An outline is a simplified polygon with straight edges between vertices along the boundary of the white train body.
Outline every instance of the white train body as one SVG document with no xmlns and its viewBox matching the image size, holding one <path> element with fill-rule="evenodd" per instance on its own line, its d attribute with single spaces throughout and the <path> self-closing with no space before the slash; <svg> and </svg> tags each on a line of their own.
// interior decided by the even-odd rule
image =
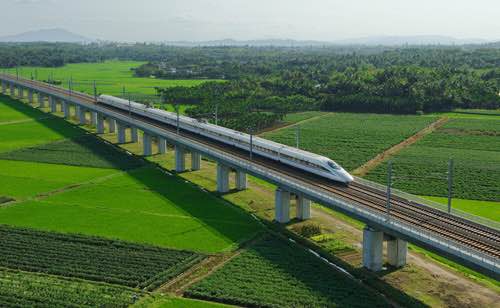
<svg viewBox="0 0 500 308">
<path fill-rule="evenodd" d="M 293 167 L 336 181 L 348 184 L 353 181 L 353 177 L 340 166 L 329 158 L 257 137 L 253 137 L 252 141 L 253 145 L 252 149 L 253 153 L 272 159 Z M 192 118 L 180 115 L 179 118 L 179 125 L 180 129 L 192 132 L 239 148 L 250 152 L 250 135 L 230 129 L 215 125 L 198 121 Z M 99 103 L 107 105 L 162 122 L 166 123 L 173 126 L 177 126 L 177 114 L 170 112 L 154 108 L 148 108 L 146 105 L 106 95 L 101 95 L 98 99 Z"/>
</svg>

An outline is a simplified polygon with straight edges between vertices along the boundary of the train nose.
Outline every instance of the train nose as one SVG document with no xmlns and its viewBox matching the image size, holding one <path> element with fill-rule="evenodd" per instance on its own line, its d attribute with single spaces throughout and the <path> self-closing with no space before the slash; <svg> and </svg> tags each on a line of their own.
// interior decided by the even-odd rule
<svg viewBox="0 0 500 308">
<path fill-rule="evenodd" d="M 348 173 L 347 171 L 343 170 L 342 171 L 342 175 L 346 182 L 347 183 L 349 183 L 353 181 L 354 180 L 353 176 Z"/>
</svg>

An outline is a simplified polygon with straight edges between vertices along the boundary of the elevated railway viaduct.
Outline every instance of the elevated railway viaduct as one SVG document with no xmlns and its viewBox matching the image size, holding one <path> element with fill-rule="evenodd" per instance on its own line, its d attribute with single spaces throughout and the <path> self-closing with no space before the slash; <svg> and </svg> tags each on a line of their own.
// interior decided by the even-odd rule
<svg viewBox="0 0 500 308">
<path fill-rule="evenodd" d="M 137 142 L 139 137 L 138 131 L 142 131 L 144 156 L 152 155 L 154 140 L 158 147 L 158 153 L 167 152 L 167 142 L 175 147 L 175 169 L 179 172 L 186 171 L 186 153 L 191 153 L 191 170 L 199 170 L 201 155 L 217 162 L 217 190 L 223 194 L 230 190 L 229 179 L 232 169 L 235 173 L 237 190 L 247 189 L 246 175 L 249 174 L 274 184 L 278 187 L 275 193 L 275 220 L 279 223 L 286 223 L 290 221 L 290 202 L 296 199 L 297 205 L 296 217 L 300 219 L 309 219 L 311 200 L 367 223 L 363 235 L 363 265 L 370 270 L 377 271 L 381 270 L 384 263 L 383 256 L 383 241 L 387 242 L 387 263 L 398 268 L 406 264 L 407 242 L 413 243 L 450 258 L 462 264 L 498 279 L 500 278 L 500 233 L 498 225 L 491 222 L 487 224 L 448 213 L 402 196 L 395 195 L 387 202 L 386 190 L 361 179 L 356 179 L 350 186 L 345 186 L 257 155 L 250 156 L 248 152 L 191 132 L 180 130 L 170 125 L 98 103 L 95 97 L 46 84 L 5 74 L 0 74 L 2 92 L 21 99 L 26 98 L 31 106 L 44 108 L 48 106 L 51 112 L 63 111 L 65 119 L 70 119 L 72 109 L 80 124 L 87 124 L 87 114 L 90 113 L 90 125 L 95 126 L 98 134 L 104 133 L 108 121 L 107 129 L 111 133 L 118 133 L 118 143 L 126 143 L 126 130 L 130 130 L 131 142 Z"/>
</svg>

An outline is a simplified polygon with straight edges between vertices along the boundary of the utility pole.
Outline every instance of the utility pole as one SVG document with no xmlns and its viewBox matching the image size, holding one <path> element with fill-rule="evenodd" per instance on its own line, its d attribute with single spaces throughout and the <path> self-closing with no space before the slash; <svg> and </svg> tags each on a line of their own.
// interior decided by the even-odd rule
<svg viewBox="0 0 500 308">
<path fill-rule="evenodd" d="M 300 125 L 296 125 L 296 148 L 299 149 L 300 141 Z"/>
<path fill-rule="evenodd" d="M 390 210 L 391 206 L 390 202 L 391 198 L 391 194 L 392 178 L 392 161 L 390 160 L 388 161 L 387 178 L 387 195 L 386 208 L 388 219 L 390 215 Z"/>
<path fill-rule="evenodd" d="M 94 96 L 95 101 L 97 101 L 97 92 L 96 85 L 96 81 L 94 80 L 93 82 Z"/>
<path fill-rule="evenodd" d="M 72 93 L 72 80 L 70 79 L 68 80 L 69 90 L 69 94 L 71 97 Z"/>
<path fill-rule="evenodd" d="M 36 68 L 35 71 L 35 80 L 38 80 L 38 73 Z"/>
<path fill-rule="evenodd" d="M 17 65 L 16 68 L 16 79 L 19 79 L 19 70 Z"/>
<path fill-rule="evenodd" d="M 122 86 L 122 97 L 125 98 L 125 86 Z M 129 98 L 130 100 L 130 96 L 129 94 Z"/>
<path fill-rule="evenodd" d="M 452 195 L 453 177 L 453 159 L 450 159 L 448 165 L 448 213 L 451 213 L 452 199 Z"/>
</svg>

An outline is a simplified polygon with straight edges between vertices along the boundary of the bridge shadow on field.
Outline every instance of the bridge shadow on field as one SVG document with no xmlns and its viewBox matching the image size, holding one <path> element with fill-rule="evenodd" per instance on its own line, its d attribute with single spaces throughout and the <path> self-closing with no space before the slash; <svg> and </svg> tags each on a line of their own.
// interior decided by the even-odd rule
<svg viewBox="0 0 500 308">
<path fill-rule="evenodd" d="M 55 115 L 38 110 L 25 103 L 0 94 L 1 101 L 9 107 L 25 115 L 37 123 L 62 136 L 63 140 L 55 141 L 36 146 L 26 147 L 8 152 L 0 153 L 0 159 L 26 161 L 103 168 L 111 168 L 125 171 L 138 185 L 142 190 L 149 191 L 169 201 L 184 216 L 192 217 L 199 224 L 206 228 L 206 232 L 210 232 L 230 243 L 230 246 L 238 245 L 254 236 L 262 227 L 247 213 L 235 205 L 231 206 L 226 202 L 221 201 L 213 194 L 206 193 L 191 183 L 186 183 L 186 180 L 174 174 L 168 174 L 155 163 L 146 160 L 104 140 L 79 126 L 71 123 Z M 200 232 L 200 226 L 189 229 L 185 229 L 174 232 L 167 230 L 168 235 L 172 236 Z M 132 221 L 123 228 L 136 228 L 139 233 L 141 229 L 137 222 Z M 127 209 L 136 206 L 130 200 Z M 158 236 L 162 236 L 162 230 L 158 230 Z M 34 129 L 33 134 L 38 133 Z M 90 198 L 88 204 L 92 202 Z"/>
</svg>

